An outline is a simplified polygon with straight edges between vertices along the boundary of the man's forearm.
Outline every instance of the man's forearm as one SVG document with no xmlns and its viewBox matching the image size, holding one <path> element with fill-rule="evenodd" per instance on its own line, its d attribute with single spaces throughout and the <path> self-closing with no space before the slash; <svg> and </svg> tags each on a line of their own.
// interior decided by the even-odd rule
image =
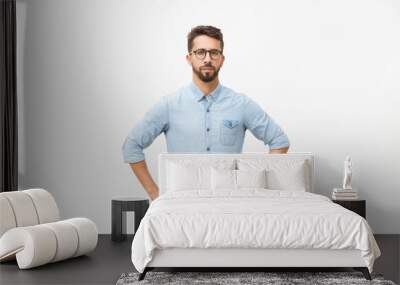
<svg viewBox="0 0 400 285">
<path fill-rule="evenodd" d="M 159 194 L 159 190 L 157 185 L 152 178 L 148 170 L 145 160 L 144 160 L 134 163 L 129 163 L 134 173 L 142 185 L 145 189 L 152 200 L 153 200 L 158 197 Z"/>
<path fill-rule="evenodd" d="M 289 147 L 285 147 L 285 148 L 274 149 L 270 149 L 269 154 L 284 154 L 288 152 Z"/>
</svg>

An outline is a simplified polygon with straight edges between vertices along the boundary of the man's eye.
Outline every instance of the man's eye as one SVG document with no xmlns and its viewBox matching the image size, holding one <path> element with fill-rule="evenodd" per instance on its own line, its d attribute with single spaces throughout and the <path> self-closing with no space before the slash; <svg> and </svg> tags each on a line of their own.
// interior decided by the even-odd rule
<svg viewBox="0 0 400 285">
<path fill-rule="evenodd" d="M 197 54 L 202 56 L 203 55 L 207 52 L 206 51 L 201 49 L 202 50 L 198 50 L 197 53 Z"/>
<path fill-rule="evenodd" d="M 217 50 L 211 50 L 210 52 L 212 56 L 218 56 L 219 55 L 219 51 Z"/>
</svg>

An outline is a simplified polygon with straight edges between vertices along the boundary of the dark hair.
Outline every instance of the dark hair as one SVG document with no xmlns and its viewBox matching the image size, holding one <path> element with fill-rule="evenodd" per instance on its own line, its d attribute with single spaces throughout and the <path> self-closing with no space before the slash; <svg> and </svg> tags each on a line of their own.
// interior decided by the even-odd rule
<svg viewBox="0 0 400 285">
<path fill-rule="evenodd" d="M 193 41 L 197 36 L 204 35 L 211 37 L 220 41 L 221 49 L 223 51 L 224 44 L 223 39 L 223 35 L 220 29 L 217 28 L 212 26 L 205 26 L 201 25 L 195 27 L 191 29 L 190 33 L 187 35 L 188 45 L 188 52 L 190 52 L 193 46 Z"/>
</svg>

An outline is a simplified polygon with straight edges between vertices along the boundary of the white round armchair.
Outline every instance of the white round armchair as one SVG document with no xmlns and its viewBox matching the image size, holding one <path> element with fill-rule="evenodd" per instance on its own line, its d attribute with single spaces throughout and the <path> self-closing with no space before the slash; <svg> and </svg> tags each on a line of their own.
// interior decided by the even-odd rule
<svg viewBox="0 0 400 285">
<path fill-rule="evenodd" d="M 76 218 L 60 220 L 59 210 L 53 197 L 48 191 L 38 188 L 19 191 L 4 192 L 0 193 L 0 262 L 12 260 L 16 259 L 20 269 L 26 269 L 83 255 L 95 249 L 98 241 L 98 231 L 94 222 L 86 218 Z"/>
</svg>

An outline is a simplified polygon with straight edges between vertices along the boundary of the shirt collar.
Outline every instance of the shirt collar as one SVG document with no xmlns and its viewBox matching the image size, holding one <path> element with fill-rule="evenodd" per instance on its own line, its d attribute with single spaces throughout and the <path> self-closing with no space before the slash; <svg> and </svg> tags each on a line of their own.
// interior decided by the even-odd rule
<svg viewBox="0 0 400 285">
<path fill-rule="evenodd" d="M 209 95 L 205 96 L 201 90 L 199 88 L 194 82 L 195 81 L 191 81 L 190 86 L 189 84 L 190 89 L 196 100 L 196 101 L 200 101 L 204 98 L 206 97 L 209 99 L 210 99 L 215 102 L 220 94 L 221 92 L 222 86 L 219 82 L 217 86 Z"/>
</svg>

